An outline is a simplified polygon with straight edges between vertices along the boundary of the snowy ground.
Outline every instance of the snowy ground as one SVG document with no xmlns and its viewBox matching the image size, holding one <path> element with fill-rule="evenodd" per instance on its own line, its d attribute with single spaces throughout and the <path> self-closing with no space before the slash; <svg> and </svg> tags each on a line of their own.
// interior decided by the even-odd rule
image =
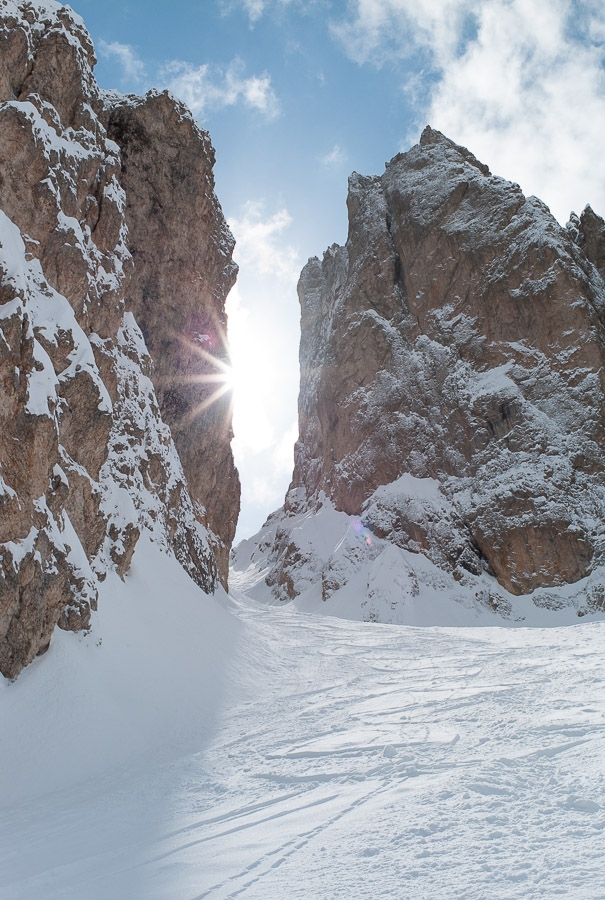
<svg viewBox="0 0 605 900">
<path fill-rule="evenodd" d="M 605 898 L 605 621 L 553 628 L 417 628 L 358 623 L 256 604 L 244 596 L 218 601 L 203 599 L 171 560 L 142 547 L 126 585 L 108 579 L 94 633 L 89 638 L 59 634 L 47 656 L 35 662 L 14 684 L 0 683 L 0 897 L 5 900 L 193 900 L 204 898 L 448 898 Z"/>
</svg>

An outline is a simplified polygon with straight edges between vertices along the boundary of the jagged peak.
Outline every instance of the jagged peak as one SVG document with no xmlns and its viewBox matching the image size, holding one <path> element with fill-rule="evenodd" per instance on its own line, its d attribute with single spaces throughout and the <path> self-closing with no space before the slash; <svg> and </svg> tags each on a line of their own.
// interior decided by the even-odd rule
<svg viewBox="0 0 605 900">
<path fill-rule="evenodd" d="M 513 595 L 523 594 L 525 606 L 576 606 L 583 614 L 598 597 L 605 574 L 605 463 L 603 454 L 605 377 L 605 349 L 600 318 L 605 292 L 587 260 L 605 261 L 604 222 L 589 210 L 574 219 L 583 241 L 577 250 L 540 199 L 524 196 L 519 186 L 493 175 L 471 152 L 429 127 L 418 144 L 393 159 L 381 177 L 351 175 L 349 197 L 349 232 L 342 266 L 316 265 L 300 283 L 302 316 L 300 417 L 292 487 L 305 490 L 299 521 L 272 522 L 275 533 L 265 584 L 281 599 L 316 590 L 326 603 L 358 603 L 369 610 L 378 597 L 373 586 L 376 571 L 400 554 L 393 568 L 393 589 L 384 596 L 384 615 L 406 617 L 405 603 L 436 586 L 467 605 L 486 604 L 507 616 Z M 325 495 L 333 505 L 320 540 L 314 543 L 318 499 Z M 435 569 L 419 577 L 423 555 Z M 301 536 L 303 518 L 310 531 Z"/>
<path fill-rule="evenodd" d="M 488 178 L 491 174 L 489 167 L 480 161 L 465 147 L 456 143 L 441 132 L 427 125 L 422 132 L 419 142 L 408 150 L 397 154 L 386 164 L 387 170 L 412 154 L 417 154 L 421 151 L 429 151 L 436 148 L 454 153 L 453 161 L 456 155 L 460 156 L 463 160 L 471 165 Z"/>
</svg>

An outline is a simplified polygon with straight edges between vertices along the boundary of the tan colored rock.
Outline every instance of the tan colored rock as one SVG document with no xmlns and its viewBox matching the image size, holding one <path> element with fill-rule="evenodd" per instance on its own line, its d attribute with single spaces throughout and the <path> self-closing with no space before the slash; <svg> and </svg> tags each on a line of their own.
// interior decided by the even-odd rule
<svg viewBox="0 0 605 900">
<path fill-rule="evenodd" d="M 134 270 L 128 289 L 128 302 L 141 328 L 154 363 L 153 378 L 163 417 L 171 429 L 200 519 L 217 537 L 216 550 L 222 584 L 227 585 L 229 553 L 239 515 L 239 481 L 229 444 L 231 433 L 231 393 L 210 402 L 218 383 L 199 379 L 222 374 L 220 365 L 213 364 L 212 357 L 228 364 L 226 297 L 235 280 L 237 269 L 231 258 L 234 242 L 217 205 L 212 170 L 215 155 L 207 133 L 200 129 L 184 106 L 178 104 L 166 93 L 151 93 L 142 99 L 116 97 L 110 104 L 108 134 L 121 148 L 122 162 L 121 182 L 127 195 L 126 216 Z"/>
<path fill-rule="evenodd" d="M 156 393 L 166 392 L 163 373 L 155 370 L 135 315 L 145 310 L 139 285 L 154 282 L 184 235 L 163 236 L 167 257 L 144 251 L 148 233 L 137 229 L 136 211 L 130 203 L 131 238 L 128 232 L 125 186 L 143 206 L 143 216 L 160 203 L 171 207 L 160 226 L 168 231 L 182 218 L 189 230 L 186 242 L 190 249 L 171 268 L 150 315 L 143 319 L 149 343 L 154 346 L 178 319 L 173 309 L 181 275 L 186 283 L 187 319 L 206 317 L 225 328 L 224 299 L 236 273 L 231 257 L 233 243 L 212 188 L 212 144 L 182 105 L 164 95 L 125 99 L 101 95 L 93 77 L 94 51 L 82 20 L 60 3 L 31 4 L 25 0 L 0 0 L 0 672 L 11 678 L 48 645 L 55 625 L 72 631 L 90 627 L 99 582 L 111 568 L 124 576 L 141 532 L 174 555 L 203 590 L 213 591 L 231 543 L 239 502 L 239 486 L 230 450 L 230 410 L 211 411 L 193 436 L 179 438 L 188 467 L 186 474 Z M 117 108 L 139 110 L 155 168 L 153 177 L 129 170 L 107 130 Z M 182 144 L 194 178 L 179 195 L 180 176 L 173 152 Z M 171 389 L 177 402 L 190 403 L 191 388 L 177 381 Z M 227 474 L 225 490 L 215 483 L 223 469 Z M 180 374 L 188 378 L 197 371 L 185 365 Z M 191 268 L 197 253 L 201 269 Z M 202 288 L 193 291 L 203 272 Z M 171 204 L 184 203 L 180 214 Z"/>
<path fill-rule="evenodd" d="M 572 213 L 568 227 L 577 243 L 583 250 L 587 257 L 595 266 L 603 277 L 605 277 L 605 221 L 593 211 L 591 207 L 587 205 L 580 217 Z"/>
<path fill-rule="evenodd" d="M 345 247 L 334 246 L 303 269 L 299 285 L 302 316 L 299 430 L 293 479 L 271 560 L 270 583 L 288 585 L 287 594 L 300 593 L 297 572 L 313 570 L 312 561 L 296 562 L 296 529 L 303 509 L 315 510 L 325 495 L 337 509 L 358 517 L 381 539 L 426 556 L 444 570 L 463 580 L 482 571 L 495 575 L 501 586 L 515 595 L 578 581 L 604 562 L 605 532 L 604 384 L 605 372 L 605 285 L 603 281 L 603 222 L 589 210 L 562 229 L 539 199 L 524 197 L 519 187 L 496 177 L 468 151 L 427 127 L 418 145 L 391 160 L 382 177 L 351 176 L 349 188 L 349 233 Z M 413 489 L 430 483 L 439 486 L 433 500 L 418 500 Z M 395 485 L 402 478 L 411 478 L 411 493 L 392 488 L 383 497 L 382 486 Z M 332 564 L 322 563 L 324 579 Z"/>
</svg>

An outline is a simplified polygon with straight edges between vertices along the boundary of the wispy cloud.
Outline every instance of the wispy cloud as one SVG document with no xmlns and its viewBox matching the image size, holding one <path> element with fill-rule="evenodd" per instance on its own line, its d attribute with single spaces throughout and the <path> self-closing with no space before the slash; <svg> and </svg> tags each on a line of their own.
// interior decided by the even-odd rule
<svg viewBox="0 0 605 900">
<path fill-rule="evenodd" d="M 487 161 L 493 171 L 519 182 L 525 191 L 540 195 L 563 222 L 571 208 L 579 208 L 589 201 L 605 212 L 605 172 L 599 162 L 605 142 L 605 8 L 600 0 L 463 0 L 358 0 L 350 4 L 348 17 L 332 26 L 333 33 L 351 58 L 362 64 L 384 65 L 422 51 L 431 75 L 421 92 L 415 81 L 419 126 L 428 122 Z"/>
<path fill-rule="evenodd" d="M 346 19 L 331 22 L 331 32 L 342 44 L 348 55 L 358 63 L 370 63 L 380 67 L 388 62 L 412 55 L 420 45 L 428 46 L 438 58 L 450 54 L 459 41 L 469 14 L 478 4 L 470 0 L 357 0 L 348 3 L 350 14 Z"/>
<path fill-rule="evenodd" d="M 236 239 L 236 248 L 235 255 L 239 263 L 247 266 L 261 275 L 273 275 L 292 283 L 297 281 L 301 266 L 299 251 L 284 238 L 284 233 L 293 222 L 287 210 L 283 208 L 270 215 L 266 214 L 263 202 L 248 202 L 243 208 L 241 217 L 229 218 L 229 225 Z"/>
<path fill-rule="evenodd" d="M 102 40 L 97 43 L 101 57 L 117 62 L 123 71 L 122 80 L 128 89 L 138 89 L 144 84 L 153 83 L 169 89 L 188 105 L 194 114 L 199 116 L 209 112 L 239 104 L 259 113 L 268 120 L 274 120 L 279 114 L 279 103 L 268 73 L 246 76 L 244 63 L 236 57 L 226 68 L 211 64 L 196 66 L 186 61 L 176 60 L 164 63 L 150 75 L 145 64 L 132 46 L 116 42 L 108 43 Z"/>
<path fill-rule="evenodd" d="M 243 6 L 249 16 L 251 22 L 253 23 L 261 17 L 267 5 L 266 0 L 243 0 Z"/>
<path fill-rule="evenodd" d="M 109 43 L 101 40 L 97 44 L 100 55 L 103 57 L 116 60 L 122 68 L 124 77 L 136 83 L 140 83 L 145 75 L 145 65 L 132 46 L 116 42 Z"/>
<path fill-rule="evenodd" d="M 336 143 L 329 152 L 323 155 L 319 156 L 319 161 L 326 166 L 339 166 L 346 162 L 348 158 L 347 152 Z"/>
<path fill-rule="evenodd" d="M 198 66 L 182 61 L 173 61 L 164 65 L 161 72 L 161 77 L 167 87 L 189 106 L 195 115 L 201 115 L 209 111 L 235 105 L 239 103 L 259 113 L 268 120 L 275 119 L 279 114 L 279 104 L 271 83 L 271 77 L 266 73 L 246 77 L 244 64 L 236 58 L 226 70 L 219 67 L 206 64 Z"/>
<path fill-rule="evenodd" d="M 303 10 L 307 9 L 311 6 L 315 6 L 320 0 L 222 0 L 223 7 L 226 11 L 230 11 L 234 9 L 243 9 L 248 16 L 251 26 L 253 26 L 262 16 L 271 12 L 282 12 L 287 6 L 296 6 Z"/>
</svg>

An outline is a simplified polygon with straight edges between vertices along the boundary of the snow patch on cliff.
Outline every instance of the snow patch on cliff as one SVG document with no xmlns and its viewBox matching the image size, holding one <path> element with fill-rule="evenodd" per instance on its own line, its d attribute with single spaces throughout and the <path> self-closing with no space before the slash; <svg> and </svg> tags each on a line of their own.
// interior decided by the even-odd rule
<svg viewBox="0 0 605 900">
<path fill-rule="evenodd" d="M 396 546 L 391 511 L 406 512 L 420 523 L 426 522 L 426 512 L 442 517 L 449 531 L 456 516 L 435 479 L 405 475 L 392 484 L 380 487 L 365 504 L 363 516 L 350 516 L 337 510 L 325 496 L 319 506 L 297 512 L 279 510 L 271 516 L 256 537 L 241 542 L 232 554 L 231 586 L 237 592 L 242 592 L 266 605 L 288 604 L 304 611 L 358 621 L 415 626 L 471 626 L 500 624 L 510 626 L 550 626 L 577 623 L 582 616 L 605 618 L 605 567 L 597 567 L 588 577 L 569 585 L 536 589 L 532 594 L 515 595 L 503 588 L 485 566 L 465 565 L 466 560 L 452 572 L 432 561 L 421 547 L 407 541 L 408 546 Z M 382 540 L 369 525 L 370 520 L 375 527 L 381 523 L 388 537 Z"/>
</svg>

